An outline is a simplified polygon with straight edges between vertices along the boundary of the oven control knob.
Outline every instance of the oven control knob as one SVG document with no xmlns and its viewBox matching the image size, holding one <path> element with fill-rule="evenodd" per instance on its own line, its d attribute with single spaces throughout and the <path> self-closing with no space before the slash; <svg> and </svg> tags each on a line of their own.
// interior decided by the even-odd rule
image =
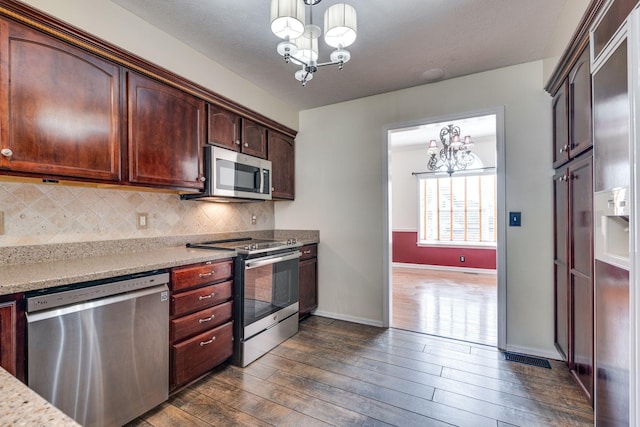
<svg viewBox="0 0 640 427">
<path fill-rule="evenodd" d="M 247 244 L 247 245 L 244 246 L 245 251 L 246 250 L 250 250 L 251 248 L 251 246 Z"/>
</svg>

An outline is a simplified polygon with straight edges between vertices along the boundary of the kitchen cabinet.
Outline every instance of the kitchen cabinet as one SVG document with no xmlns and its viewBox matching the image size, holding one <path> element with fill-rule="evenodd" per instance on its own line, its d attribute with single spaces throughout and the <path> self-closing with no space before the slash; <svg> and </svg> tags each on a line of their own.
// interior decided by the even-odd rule
<svg viewBox="0 0 640 427">
<path fill-rule="evenodd" d="M 299 264 L 299 318 L 303 318 L 307 316 L 318 307 L 318 289 L 317 266 L 318 261 L 317 256 L 317 244 L 310 244 L 302 247 L 301 250 L 302 255 Z"/>
<path fill-rule="evenodd" d="M 554 178 L 555 198 L 555 311 L 555 338 L 556 346 L 566 361 L 574 376 L 591 401 L 593 392 L 593 309 L 593 169 L 592 152 L 588 151 L 560 170 Z"/>
<path fill-rule="evenodd" d="M 121 177 L 121 133 L 120 129 L 121 99 L 120 83 L 121 67 L 26 26 L 11 21 L 0 20 L 0 170 L 29 176 L 61 178 L 79 178 L 89 180 L 118 182 Z"/>
<path fill-rule="evenodd" d="M 592 146 L 591 123 L 591 80 L 589 48 L 585 47 L 577 61 L 571 70 L 566 80 L 560 87 L 553 98 L 552 104 L 553 126 L 553 164 L 554 168 L 560 167 L 571 159 L 576 157 Z"/>
<path fill-rule="evenodd" d="M 232 301 L 232 272 L 233 260 L 209 262 L 174 268 L 171 272 L 170 331 L 170 390 L 173 392 L 198 378 L 229 358 L 233 352 Z"/>
<path fill-rule="evenodd" d="M 268 158 L 272 163 L 272 197 L 275 199 L 294 200 L 295 196 L 295 160 L 294 139 L 290 137 L 274 131 L 268 131 Z"/>
<path fill-rule="evenodd" d="M 128 95 L 128 127 L 129 181 L 136 184 L 183 189 L 204 189 L 202 149 L 204 142 L 204 123 L 205 105 L 204 101 L 173 87 L 129 71 L 127 75 Z"/>
<path fill-rule="evenodd" d="M 221 146 L 236 151 L 261 158 L 267 158 L 267 128 L 247 118 L 242 117 L 226 109 L 209 104 L 208 107 L 208 143 Z"/>
<path fill-rule="evenodd" d="M 24 299 L 21 293 L 16 295 L 0 296 L 0 366 L 23 382 L 25 378 L 24 365 Z"/>
</svg>

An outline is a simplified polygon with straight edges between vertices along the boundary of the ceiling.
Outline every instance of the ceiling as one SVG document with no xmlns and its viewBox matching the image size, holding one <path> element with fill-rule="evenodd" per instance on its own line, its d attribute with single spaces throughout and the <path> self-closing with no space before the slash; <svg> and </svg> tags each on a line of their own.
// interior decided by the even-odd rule
<svg viewBox="0 0 640 427">
<path fill-rule="evenodd" d="M 116 3 L 299 110 L 307 109 L 494 69 L 541 59 L 566 0 L 324 0 L 320 4 L 310 7 L 313 12 L 313 22 L 322 26 L 323 11 L 329 6 L 344 1 L 355 7 L 358 15 L 358 34 L 356 42 L 348 48 L 353 56 L 341 72 L 335 67 L 322 67 L 305 88 L 293 76 L 298 67 L 287 63 L 276 52 L 276 46 L 281 40 L 270 32 L 270 0 L 111 0 Z M 331 49 L 320 40 L 320 62 L 327 61 Z"/>
</svg>

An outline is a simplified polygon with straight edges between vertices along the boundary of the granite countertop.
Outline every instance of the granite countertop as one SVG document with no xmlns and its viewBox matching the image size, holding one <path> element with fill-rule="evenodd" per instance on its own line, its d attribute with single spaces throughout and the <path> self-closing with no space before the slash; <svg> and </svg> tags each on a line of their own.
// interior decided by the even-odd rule
<svg viewBox="0 0 640 427">
<path fill-rule="evenodd" d="M 0 367 L 0 409 L 0 425 L 7 426 L 45 426 L 49 427 L 76 426 L 80 425 L 53 406 L 44 399 L 6 371 Z"/>
</svg>

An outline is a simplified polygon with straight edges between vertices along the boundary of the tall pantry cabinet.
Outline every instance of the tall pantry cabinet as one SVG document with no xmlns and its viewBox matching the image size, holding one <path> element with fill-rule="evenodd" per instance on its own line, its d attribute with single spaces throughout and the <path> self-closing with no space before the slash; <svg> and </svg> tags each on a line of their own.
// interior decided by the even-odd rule
<svg viewBox="0 0 640 427">
<path fill-rule="evenodd" d="M 553 165 L 556 170 L 554 177 L 554 279 L 555 345 L 588 398 L 592 402 L 593 386 L 593 203 L 593 181 L 590 56 L 586 41 L 565 78 L 554 95 L 552 103 L 553 121 Z"/>
</svg>

